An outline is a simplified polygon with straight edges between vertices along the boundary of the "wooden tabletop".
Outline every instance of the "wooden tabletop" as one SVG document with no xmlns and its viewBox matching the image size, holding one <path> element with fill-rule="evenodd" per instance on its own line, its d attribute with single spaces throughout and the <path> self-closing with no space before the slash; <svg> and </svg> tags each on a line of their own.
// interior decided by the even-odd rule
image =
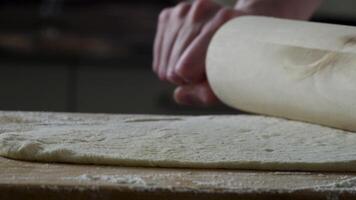
<svg viewBox="0 0 356 200">
<path fill-rule="evenodd" d="M 182 199 L 186 200 L 193 199 L 287 199 L 347 199 L 356 198 L 356 174 L 328 173 L 290 172 L 275 172 L 223 170 L 173 169 L 169 168 L 135 168 L 87 165 L 51 164 L 16 161 L 0 157 L 0 200 L 15 199 L 111 199 Z"/>
</svg>

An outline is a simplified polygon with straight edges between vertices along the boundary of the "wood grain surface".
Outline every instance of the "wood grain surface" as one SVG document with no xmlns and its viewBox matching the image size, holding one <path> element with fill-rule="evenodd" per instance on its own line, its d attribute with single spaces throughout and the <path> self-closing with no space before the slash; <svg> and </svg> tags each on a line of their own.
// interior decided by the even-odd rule
<svg viewBox="0 0 356 200">
<path fill-rule="evenodd" d="M 15 199 L 186 199 L 250 199 L 347 199 L 356 198 L 356 174 L 328 173 L 290 172 L 282 172 L 218 170 L 179 169 L 163 168 L 135 168 L 104 166 L 57 164 L 37 163 L 17 161 L 4 158 L 0 158 L 0 200 Z"/>
</svg>

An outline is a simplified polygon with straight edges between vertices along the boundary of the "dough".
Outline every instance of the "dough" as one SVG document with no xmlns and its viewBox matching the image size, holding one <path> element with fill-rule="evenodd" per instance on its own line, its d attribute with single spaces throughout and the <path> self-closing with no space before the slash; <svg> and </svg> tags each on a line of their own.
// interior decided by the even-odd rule
<svg viewBox="0 0 356 200">
<path fill-rule="evenodd" d="M 296 170 L 319 171 L 356 171 L 356 134 L 348 132 L 310 124 L 269 117 L 241 115 L 209 116 L 170 116 L 148 115 L 122 115 L 39 113 L 0 112 L 0 155 L 10 158 L 33 161 L 115 165 L 123 166 L 209 168 L 253 169 L 260 170 Z"/>
<path fill-rule="evenodd" d="M 225 103 L 233 107 L 246 111 L 320 124 L 356 132 L 356 27 L 307 22 L 263 17 L 250 17 L 238 17 L 224 25 L 213 38 L 208 51 L 207 60 L 207 74 L 209 82 L 215 94 Z"/>
</svg>

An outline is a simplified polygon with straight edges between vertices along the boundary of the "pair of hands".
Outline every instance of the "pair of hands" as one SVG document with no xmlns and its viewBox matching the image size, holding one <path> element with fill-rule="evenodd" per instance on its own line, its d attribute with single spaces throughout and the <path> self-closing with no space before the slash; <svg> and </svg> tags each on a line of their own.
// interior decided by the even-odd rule
<svg viewBox="0 0 356 200">
<path fill-rule="evenodd" d="M 168 81 L 173 84 L 177 85 L 174 94 L 175 101 L 180 104 L 209 106 L 219 101 L 212 91 L 207 81 L 205 70 L 205 59 L 209 43 L 215 32 L 226 22 L 232 18 L 243 15 L 241 11 L 224 7 L 210 0 L 196 0 L 192 3 L 183 2 L 173 8 L 164 9 L 160 14 L 154 46 L 153 70 L 161 80 Z"/>
<path fill-rule="evenodd" d="M 194 0 L 193 4 L 185 2 L 174 7 L 163 10 L 160 15 L 158 25 L 154 46 L 153 70 L 161 80 L 170 82 L 178 86 L 174 93 L 174 100 L 180 104 L 208 106 L 214 104 L 218 101 L 207 81 L 205 70 L 205 58 L 210 41 L 214 34 L 224 23 L 233 18 L 244 15 L 260 15 L 302 20 L 308 20 L 323 1 L 321 0 L 238 0 L 234 8 L 226 8 L 210 0 Z"/>
</svg>

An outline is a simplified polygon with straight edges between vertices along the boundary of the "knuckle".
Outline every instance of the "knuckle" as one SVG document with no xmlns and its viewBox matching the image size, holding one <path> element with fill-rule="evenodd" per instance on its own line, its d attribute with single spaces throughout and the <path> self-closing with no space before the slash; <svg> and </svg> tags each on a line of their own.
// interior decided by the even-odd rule
<svg viewBox="0 0 356 200">
<path fill-rule="evenodd" d="M 191 78 L 190 79 L 191 74 L 190 69 L 186 66 L 188 65 L 181 65 L 179 66 L 174 69 L 174 73 L 178 76 L 185 80 L 190 80 Z"/>
<path fill-rule="evenodd" d="M 202 0 L 196 0 L 192 6 L 192 9 L 190 11 L 190 21 L 193 23 L 197 23 L 203 20 L 206 15 L 208 11 L 207 4 L 206 6 L 206 1 Z"/>
<path fill-rule="evenodd" d="M 199 23 L 202 21 L 203 21 L 204 15 L 201 11 L 192 11 L 189 16 L 190 23 L 194 24 Z"/>
<path fill-rule="evenodd" d="M 185 57 L 178 62 L 174 69 L 174 72 L 183 80 L 188 83 L 192 83 L 201 81 L 204 77 L 205 69 L 204 58 L 200 57 L 202 56 L 197 54 L 196 55 L 192 55 Z"/>
<path fill-rule="evenodd" d="M 162 10 L 160 14 L 159 15 L 159 21 L 164 22 L 162 21 L 166 21 L 170 14 L 171 10 L 172 9 L 167 8 L 163 10 Z"/>
<path fill-rule="evenodd" d="M 179 3 L 176 7 L 176 9 L 183 10 L 191 6 L 191 4 L 186 2 L 183 2 Z"/>
<path fill-rule="evenodd" d="M 173 72 L 171 72 L 167 74 L 167 77 L 168 81 L 169 81 L 174 84 L 179 84 L 180 83 L 179 78 L 180 80 L 179 76 L 178 76 Z"/>
<path fill-rule="evenodd" d="M 175 77 L 173 73 L 171 72 L 167 74 L 167 78 L 169 81 L 173 81 Z"/>
<path fill-rule="evenodd" d="M 192 4 L 190 4 L 186 2 L 181 2 L 183 3 L 179 3 L 174 9 L 175 14 L 179 17 L 181 17 L 185 16 L 191 5 Z"/>
<path fill-rule="evenodd" d="M 217 7 L 221 7 L 218 4 L 212 1 L 208 0 L 195 0 L 192 6 L 194 10 L 205 12 L 211 12 L 211 11 L 216 9 Z"/>
<path fill-rule="evenodd" d="M 223 8 L 218 12 L 217 16 L 220 21 L 225 21 L 229 20 L 232 16 L 233 12 L 232 9 L 227 8 Z"/>
</svg>

